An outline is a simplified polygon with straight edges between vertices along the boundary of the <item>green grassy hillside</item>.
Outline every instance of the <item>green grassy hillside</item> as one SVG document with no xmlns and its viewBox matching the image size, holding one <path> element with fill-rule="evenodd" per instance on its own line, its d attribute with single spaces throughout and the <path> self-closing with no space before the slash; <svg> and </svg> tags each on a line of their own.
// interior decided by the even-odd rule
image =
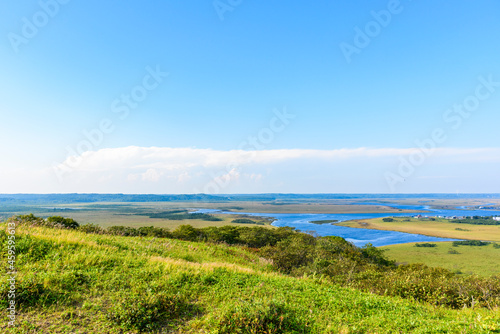
<svg viewBox="0 0 500 334">
<path fill-rule="evenodd" d="M 312 273 L 296 277 L 286 275 L 254 249 L 224 244 L 182 241 L 170 238 L 130 237 L 102 234 L 89 234 L 76 230 L 17 224 L 15 232 L 15 245 L 17 276 L 15 297 L 17 310 L 16 328 L 9 327 L 7 318 L 8 286 L 4 278 L 0 287 L 2 318 L 0 329 L 1 333 L 136 333 L 141 332 L 174 333 L 448 333 L 500 333 L 500 316 L 498 308 L 468 308 L 455 310 L 395 297 L 381 296 L 339 286 L 327 277 Z M 8 241 L 7 227 L 4 222 L 1 226 L 0 236 L 4 268 L 9 265 L 6 260 Z M 3 278 L 9 269 L 4 269 Z"/>
</svg>

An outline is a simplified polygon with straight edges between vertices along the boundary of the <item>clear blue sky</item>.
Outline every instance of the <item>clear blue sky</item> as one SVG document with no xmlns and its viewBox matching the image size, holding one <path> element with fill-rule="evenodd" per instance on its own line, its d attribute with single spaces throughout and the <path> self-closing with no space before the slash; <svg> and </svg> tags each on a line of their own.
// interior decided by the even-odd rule
<svg viewBox="0 0 500 334">
<path fill-rule="evenodd" d="M 500 86 L 481 88 L 487 95 L 459 125 L 445 111 L 475 95 L 481 78 L 500 82 L 500 2 L 492 0 L 440 2 L 434 1 L 290 1 L 286 2 L 218 0 L 218 12 L 212 1 L 84 1 L 30 0 L 22 1 L 4 0 L 0 6 L 0 192 L 115 192 L 172 193 L 211 192 L 214 178 L 227 176 L 228 184 L 217 187 L 216 192 L 500 192 L 498 149 L 500 145 Z M 277 109 L 295 116 L 268 140 L 259 142 L 257 158 L 247 158 L 228 168 L 242 142 L 268 129 Z M 142 84 L 148 68 L 169 73 L 126 117 L 111 105 Z M 408 159 L 416 140 L 428 139 L 435 128 L 443 129 L 447 139 L 436 146 L 440 149 L 422 163 L 414 164 L 410 173 L 398 172 L 402 159 Z M 113 129 L 90 147 L 80 144 L 87 139 L 82 132 L 96 129 L 102 120 L 110 120 Z M 355 45 L 356 27 L 372 35 L 367 46 L 360 47 L 347 61 L 341 45 Z M 82 162 L 68 168 L 69 148 L 84 156 Z M 361 147 L 367 151 L 359 156 L 337 157 L 338 149 L 353 152 Z M 390 12 L 383 25 L 376 22 L 372 13 Z M 65 170 L 63 178 L 54 176 L 53 165 Z M 198 150 L 212 150 L 202 160 Z M 146 152 L 139 153 L 130 146 L 141 148 Z M 89 147 L 87 154 L 77 148 Z"/>
</svg>

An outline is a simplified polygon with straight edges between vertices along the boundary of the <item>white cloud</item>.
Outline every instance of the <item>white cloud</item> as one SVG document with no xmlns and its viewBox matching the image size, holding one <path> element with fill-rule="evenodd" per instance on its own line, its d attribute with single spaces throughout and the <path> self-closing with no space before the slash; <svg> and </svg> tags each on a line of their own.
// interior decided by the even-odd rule
<svg viewBox="0 0 500 334">
<path fill-rule="evenodd" d="M 160 179 L 163 173 L 159 172 L 156 169 L 152 168 L 148 168 L 142 175 L 142 180 L 145 181 L 158 182 Z"/>
<path fill-rule="evenodd" d="M 238 150 L 230 150 L 226 151 L 209 149 L 181 148 L 141 147 L 132 146 L 123 148 L 105 149 L 86 152 L 80 156 L 69 157 L 62 163 L 58 165 L 59 168 L 74 171 L 139 170 L 145 170 L 148 175 L 143 175 L 145 179 L 157 180 L 163 172 L 184 173 L 189 169 L 200 167 L 208 168 L 217 167 L 235 166 L 239 167 L 251 164 L 267 165 L 296 160 L 314 160 L 337 161 L 358 158 L 380 158 L 410 155 L 418 149 L 412 148 L 405 149 L 391 148 L 372 149 L 368 148 L 325 150 L 290 149 L 250 151 Z M 498 161 L 500 157 L 500 148 L 475 148 L 469 149 L 447 148 L 437 148 L 432 156 L 439 157 L 445 157 L 462 158 L 485 161 Z"/>
<path fill-rule="evenodd" d="M 144 147 L 130 146 L 89 151 L 79 156 L 68 157 L 65 161 L 43 171 L 37 170 L 0 170 L 1 192 L 121 192 L 136 193 L 252 192 L 387 192 L 382 173 L 396 167 L 400 157 L 408 156 L 415 152 L 416 148 L 364 148 L 324 150 L 290 149 L 252 151 L 236 150 L 221 150 L 188 148 Z M 475 164 L 491 174 L 500 161 L 500 148 L 438 148 L 422 167 L 425 177 L 429 182 L 452 168 L 456 176 L 474 174 L 470 170 L 459 166 Z M 424 176 L 415 174 L 415 178 Z M 436 189 L 427 191 L 445 191 Z"/>
</svg>

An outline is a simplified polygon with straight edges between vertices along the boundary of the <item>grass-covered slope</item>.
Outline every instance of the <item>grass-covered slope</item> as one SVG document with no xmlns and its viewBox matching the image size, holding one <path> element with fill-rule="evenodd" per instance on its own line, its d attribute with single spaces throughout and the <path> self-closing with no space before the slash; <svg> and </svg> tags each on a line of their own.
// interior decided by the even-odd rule
<svg viewBox="0 0 500 334">
<path fill-rule="evenodd" d="M 297 278 L 278 273 L 269 261 L 243 247 L 200 242 L 191 242 L 172 239 L 88 234 L 80 231 L 25 225 L 17 225 L 16 230 L 16 265 L 18 272 L 16 286 L 16 300 L 18 311 L 15 328 L 7 327 L 7 283 L 3 278 L 0 288 L 2 318 L 0 333 L 135 333 L 140 331 L 203 333 L 456 333 L 483 333 L 500 332 L 498 309 L 474 309 L 454 310 L 422 304 L 413 301 L 370 294 L 338 286 L 326 279 L 313 275 Z M 4 223 L 0 232 L 2 262 L 6 268 L 7 236 Z"/>
</svg>

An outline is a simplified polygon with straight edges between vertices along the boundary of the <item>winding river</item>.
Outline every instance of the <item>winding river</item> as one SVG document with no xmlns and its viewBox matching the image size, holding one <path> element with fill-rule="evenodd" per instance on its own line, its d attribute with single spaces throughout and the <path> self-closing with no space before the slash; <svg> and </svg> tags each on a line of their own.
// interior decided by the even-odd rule
<svg viewBox="0 0 500 334">
<path fill-rule="evenodd" d="M 400 232 L 365 229 L 340 226 L 333 224 L 324 224 L 320 225 L 312 223 L 310 221 L 327 220 L 331 220 L 344 221 L 356 219 L 365 219 L 392 216 L 412 216 L 419 214 L 426 216 L 500 216 L 500 211 L 492 210 L 447 210 L 433 209 L 427 206 L 420 206 L 404 205 L 381 203 L 364 203 L 368 204 L 385 205 L 400 209 L 404 209 L 415 210 L 415 213 L 357 213 L 335 214 L 303 214 L 297 213 L 293 214 L 273 213 L 252 213 L 232 212 L 208 209 L 199 210 L 196 212 L 205 213 L 238 214 L 244 214 L 252 216 L 261 216 L 274 218 L 273 226 L 285 226 L 294 227 L 298 230 L 306 232 L 313 232 L 317 235 L 322 236 L 327 236 L 331 235 L 343 237 L 357 246 L 361 246 L 370 243 L 377 247 L 395 244 L 414 242 L 424 242 L 453 241 L 458 239 L 452 239 L 433 237 L 423 235 Z M 421 210 L 429 211 L 424 213 Z"/>
</svg>

